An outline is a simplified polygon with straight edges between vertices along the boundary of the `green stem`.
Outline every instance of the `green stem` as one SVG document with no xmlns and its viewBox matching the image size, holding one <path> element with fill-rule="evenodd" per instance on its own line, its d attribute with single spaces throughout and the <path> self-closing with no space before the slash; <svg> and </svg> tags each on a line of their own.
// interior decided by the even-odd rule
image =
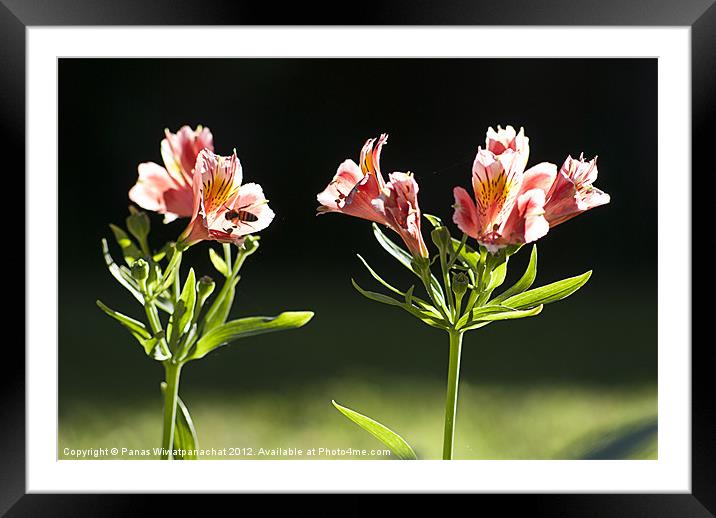
<svg viewBox="0 0 716 518">
<path fill-rule="evenodd" d="M 235 277 L 239 272 L 243 264 L 246 259 L 252 253 L 247 253 L 241 248 L 237 253 L 232 270 L 232 275 Z"/>
<path fill-rule="evenodd" d="M 148 301 L 146 299 L 144 305 L 146 314 L 151 328 L 154 334 L 158 333 L 162 329 L 160 320 L 155 306 L 152 300 Z"/>
<path fill-rule="evenodd" d="M 152 332 L 155 336 L 163 330 L 156 306 L 153 300 L 147 300 L 147 296 L 145 293 L 145 298 L 144 307 Z M 163 353 L 168 356 L 171 354 L 165 337 L 160 342 Z"/>
<path fill-rule="evenodd" d="M 231 251 L 231 243 L 223 243 L 224 259 L 227 266 L 227 277 L 232 276 L 232 272 Z"/>
<path fill-rule="evenodd" d="M 455 321 L 455 305 L 452 296 L 452 291 L 449 276 L 449 270 L 444 252 L 441 249 L 440 254 L 440 261 L 443 280 L 443 284 L 445 292 L 445 296 L 447 300 L 448 304 L 448 309 L 450 312 L 451 317 L 451 321 Z"/>
<path fill-rule="evenodd" d="M 166 381 L 164 421 L 161 460 L 170 460 L 170 453 L 173 448 L 174 442 L 176 415 L 181 365 L 173 363 L 170 361 L 165 362 Z"/>
<path fill-rule="evenodd" d="M 453 443 L 456 417 L 460 362 L 462 343 L 462 337 L 463 333 L 455 330 L 449 331 L 450 339 L 449 365 L 446 404 L 445 409 L 444 439 L 443 444 L 443 460 L 452 460 L 453 456 Z"/>
<path fill-rule="evenodd" d="M 177 270 L 177 272 L 174 279 L 173 286 L 173 303 L 176 304 L 180 297 L 181 289 L 181 284 L 179 272 Z"/>
</svg>

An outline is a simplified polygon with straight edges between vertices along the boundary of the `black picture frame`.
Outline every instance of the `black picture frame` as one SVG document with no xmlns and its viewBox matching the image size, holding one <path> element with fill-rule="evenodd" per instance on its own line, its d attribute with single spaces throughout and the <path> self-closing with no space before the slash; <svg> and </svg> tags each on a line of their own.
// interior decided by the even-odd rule
<svg viewBox="0 0 716 518">
<path fill-rule="evenodd" d="M 25 168 L 25 28 L 38 25 L 468 25 L 633 25 L 690 26 L 692 39 L 692 171 L 713 171 L 710 154 L 716 127 L 716 7 L 713 0 L 604 0 L 598 3 L 587 0 L 543 0 L 539 2 L 448 0 L 407 0 L 346 6 L 342 3 L 281 3 L 212 0 L 173 2 L 169 0 L 142 1 L 138 0 L 0 0 L 0 132 L 4 146 L 6 173 L 16 180 Z M 708 360 L 710 339 L 692 343 L 692 490 L 691 494 L 473 495 L 534 516 L 595 516 L 704 517 L 716 515 L 716 440 L 711 366 Z M 167 511 L 180 504 L 187 511 L 186 498 L 167 498 L 143 495 L 25 495 L 25 351 L 7 338 L 2 355 L 3 374 L 0 379 L 3 424 L 0 445 L 0 514 L 11 516 L 122 516 L 160 501 Z M 31 210 L 32 193 L 25 193 L 26 210 Z"/>
</svg>

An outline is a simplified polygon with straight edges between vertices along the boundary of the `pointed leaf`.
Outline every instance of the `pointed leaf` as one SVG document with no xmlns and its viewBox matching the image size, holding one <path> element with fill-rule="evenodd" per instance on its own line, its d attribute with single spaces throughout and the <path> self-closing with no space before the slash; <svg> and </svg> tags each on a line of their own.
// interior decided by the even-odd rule
<svg viewBox="0 0 716 518">
<path fill-rule="evenodd" d="M 537 249 L 536 245 L 533 245 L 528 265 L 522 277 L 511 287 L 493 299 L 490 303 L 492 305 L 499 304 L 506 300 L 512 296 L 521 293 L 530 288 L 536 278 L 537 264 Z"/>
<path fill-rule="evenodd" d="M 202 335 L 226 322 L 235 296 L 235 290 L 236 284 L 240 281 L 238 276 L 235 278 L 226 278 L 225 285 L 219 293 L 206 314 L 202 322 Z"/>
<path fill-rule="evenodd" d="M 124 230 L 113 224 L 109 224 L 110 227 L 114 235 L 116 241 L 121 248 L 124 257 L 127 264 L 131 266 L 138 258 L 142 257 L 142 253 Z"/>
<path fill-rule="evenodd" d="M 417 460 L 417 456 L 411 446 L 399 435 L 380 423 L 368 417 L 348 408 L 341 406 L 333 400 L 332 403 L 334 407 L 346 417 L 378 439 L 382 443 L 391 450 L 391 451 L 399 460 Z"/>
<path fill-rule="evenodd" d="M 491 321 L 479 321 L 477 322 L 469 325 L 460 329 L 461 332 L 465 332 L 477 329 L 483 327 L 492 323 Z"/>
<path fill-rule="evenodd" d="M 183 450 L 185 453 L 174 458 L 178 460 L 196 460 L 197 456 L 198 442 L 196 433 L 193 422 L 186 406 L 182 400 L 178 397 L 177 402 L 177 410 L 175 429 L 174 443 L 176 449 Z"/>
<path fill-rule="evenodd" d="M 283 312 L 275 317 L 249 317 L 228 322 L 217 327 L 202 336 L 195 345 L 194 349 L 188 356 L 189 360 L 201 358 L 213 350 L 232 341 L 247 337 L 278 331 L 300 328 L 311 320 L 315 313 L 308 311 Z"/>
<path fill-rule="evenodd" d="M 508 262 L 506 257 L 500 264 L 493 268 L 489 275 L 489 281 L 485 289 L 478 297 L 476 302 L 477 306 L 483 306 L 489 299 L 494 290 L 504 282 L 506 275 Z"/>
<path fill-rule="evenodd" d="M 480 260 L 480 254 L 467 244 L 464 244 L 459 240 L 452 238 L 453 254 L 458 253 L 457 259 L 473 271 L 477 271 Z"/>
<path fill-rule="evenodd" d="M 360 254 L 356 254 L 359 259 L 373 277 L 375 279 L 381 284 L 392 292 L 405 297 L 405 292 L 402 291 L 394 287 L 380 277 L 370 266 L 367 262 Z"/>
<path fill-rule="evenodd" d="M 437 311 L 432 308 L 424 310 L 397 300 L 386 295 L 362 289 L 353 278 L 351 280 L 353 285 L 356 290 L 368 299 L 385 304 L 402 308 L 410 313 L 414 316 L 430 326 L 442 329 L 447 329 L 447 325 L 443 322 L 442 318 Z"/>
<path fill-rule="evenodd" d="M 489 283 L 487 289 L 490 292 L 497 288 L 503 284 L 506 277 L 508 260 L 504 260 L 506 261 L 502 262 L 492 270 Z"/>
<path fill-rule="evenodd" d="M 145 350 L 146 354 L 151 356 L 157 343 L 163 336 L 153 337 L 151 333 L 146 328 L 143 323 L 116 311 L 108 307 L 99 300 L 95 302 L 101 310 L 124 326 L 129 331 Z"/>
<path fill-rule="evenodd" d="M 160 294 L 170 288 L 174 281 L 181 264 L 182 252 L 175 250 L 171 257 L 157 289 L 155 293 Z"/>
<path fill-rule="evenodd" d="M 591 270 L 584 274 L 566 279 L 524 292 L 506 299 L 502 304 L 516 309 L 520 309 L 532 307 L 542 304 L 546 304 L 563 299 L 575 292 L 585 284 L 589 279 L 592 273 Z"/>
<path fill-rule="evenodd" d="M 172 330 L 170 333 L 170 343 L 174 344 L 183 333 L 185 333 L 192 320 L 194 309 L 196 302 L 196 282 L 194 270 L 191 268 L 176 306 L 172 320 Z"/>
<path fill-rule="evenodd" d="M 351 281 L 355 289 L 364 296 L 369 299 L 389 305 L 401 307 L 405 307 L 404 303 L 385 295 L 378 293 L 362 289 L 353 278 Z"/>
<path fill-rule="evenodd" d="M 537 315 L 542 312 L 543 306 L 540 305 L 534 308 L 526 310 L 510 310 L 479 315 L 478 317 L 470 320 L 465 326 L 460 328 L 461 331 L 466 331 L 476 329 L 494 321 L 507 320 L 526 318 Z"/>
<path fill-rule="evenodd" d="M 415 287 L 413 284 L 405 294 L 405 301 L 408 306 L 411 306 L 413 301 L 413 297 L 414 287 Z"/>
<path fill-rule="evenodd" d="M 490 305 L 488 306 L 476 307 L 466 312 L 458 321 L 456 325 L 458 328 L 474 321 L 484 320 L 488 315 L 502 313 L 504 312 L 517 311 L 510 307 L 502 305 Z"/>
<path fill-rule="evenodd" d="M 373 223 L 373 230 L 377 241 L 385 250 L 402 264 L 416 275 L 420 276 L 413 266 L 413 258 L 411 254 L 396 244 L 385 235 L 376 223 Z M 439 281 L 432 273 L 430 284 L 433 290 L 438 296 L 442 304 L 444 301 L 444 294 Z"/>
<path fill-rule="evenodd" d="M 209 253 L 210 259 L 215 269 L 225 277 L 228 277 L 228 267 L 226 263 L 213 248 L 209 248 Z"/>
<path fill-rule="evenodd" d="M 193 421 L 185 404 L 181 398 L 177 396 L 177 409 L 175 421 L 175 428 L 173 445 L 173 449 L 180 451 L 178 455 L 174 456 L 174 460 L 193 460 L 197 459 L 198 440 Z M 162 381 L 161 386 L 162 394 L 165 395 L 166 391 L 166 383 Z M 181 450 L 187 452 L 182 455 Z"/>
<path fill-rule="evenodd" d="M 412 255 L 396 244 L 384 234 L 377 224 L 373 223 L 373 229 L 375 237 L 379 244 L 391 255 L 407 268 L 415 273 L 412 265 L 413 259 Z"/>
<path fill-rule="evenodd" d="M 144 304 L 144 299 L 138 288 L 136 281 L 132 277 L 128 270 L 122 270 L 112 257 L 109 252 L 107 241 L 104 237 L 101 241 L 103 256 L 108 269 L 113 277 L 123 286 L 142 304 Z"/>
<path fill-rule="evenodd" d="M 442 221 L 439 217 L 429 214 L 423 213 L 422 215 L 429 221 L 434 228 L 440 227 L 444 225 Z"/>
<path fill-rule="evenodd" d="M 376 280 L 385 287 L 394 293 L 405 297 L 407 293 L 396 288 L 380 277 L 360 254 L 356 254 L 366 268 L 373 277 Z M 416 296 L 412 295 L 412 300 L 414 301 L 424 309 L 433 312 L 439 316 L 439 313 L 426 301 Z M 410 289 L 414 289 L 414 285 L 413 287 Z"/>
<path fill-rule="evenodd" d="M 98 307 L 108 315 L 118 321 L 132 333 L 136 337 L 144 339 L 151 338 L 151 334 L 146 328 L 143 323 L 116 311 L 108 307 L 98 299 L 96 303 Z"/>
</svg>

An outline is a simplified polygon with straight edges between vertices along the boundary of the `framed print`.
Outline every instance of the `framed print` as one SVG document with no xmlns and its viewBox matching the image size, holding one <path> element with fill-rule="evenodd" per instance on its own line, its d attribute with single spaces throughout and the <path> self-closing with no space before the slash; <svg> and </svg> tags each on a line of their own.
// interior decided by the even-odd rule
<svg viewBox="0 0 716 518">
<path fill-rule="evenodd" d="M 710 516 L 714 509 L 713 426 L 704 343 L 691 342 L 691 170 L 708 170 L 705 152 L 713 125 L 716 8 L 707 1 L 682 6 L 646 1 L 630 9 L 556 2 L 533 12 L 509 2 L 499 14 L 476 3 L 452 2 L 437 9 L 400 2 L 379 6 L 349 27 L 331 10 L 275 14 L 243 4 L 217 3 L 212 15 L 187 2 L 168 19 L 155 8 L 54 3 L 48 6 L 6 1 L 1 8 L 3 131 L 10 149 L 10 171 L 25 171 L 26 348 L 7 348 L 9 374 L 3 381 L 8 433 L 3 445 L 3 511 L 12 516 L 64 514 L 122 514 L 147 493 L 467 493 L 481 497 L 496 493 L 543 516 L 606 516 L 617 514 Z"/>
</svg>

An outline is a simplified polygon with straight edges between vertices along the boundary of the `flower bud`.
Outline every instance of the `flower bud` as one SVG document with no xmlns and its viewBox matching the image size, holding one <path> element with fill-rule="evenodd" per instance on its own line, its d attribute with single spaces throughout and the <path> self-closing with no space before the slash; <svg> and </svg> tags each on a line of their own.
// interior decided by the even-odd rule
<svg viewBox="0 0 716 518">
<path fill-rule="evenodd" d="M 253 253 L 258 249 L 259 245 L 259 236 L 247 235 L 243 242 L 241 246 L 244 254 L 248 256 Z"/>
<path fill-rule="evenodd" d="M 201 304 L 211 295 L 215 288 L 215 283 L 213 279 L 209 276 L 202 276 L 197 283 L 198 298 Z"/>
<path fill-rule="evenodd" d="M 134 279 L 138 281 L 146 281 L 149 275 L 149 264 L 145 260 L 140 258 L 133 263 L 131 267 L 131 274 Z"/>
<path fill-rule="evenodd" d="M 213 279 L 207 275 L 202 276 L 204 277 L 199 277 L 199 280 L 196 284 L 196 289 L 198 297 L 198 301 L 197 308 L 201 308 L 209 297 L 214 291 L 215 284 Z"/>
<path fill-rule="evenodd" d="M 468 288 L 469 284 L 469 279 L 467 275 L 463 272 L 458 272 L 452 274 L 452 289 L 456 296 L 456 297 L 461 298 L 466 292 Z"/>
<path fill-rule="evenodd" d="M 434 229 L 431 233 L 431 237 L 434 243 L 439 249 L 442 253 L 446 253 L 450 249 L 451 243 L 451 236 L 449 230 L 444 226 L 439 226 Z"/>
<path fill-rule="evenodd" d="M 130 214 L 126 219 L 126 224 L 129 231 L 138 241 L 143 242 L 145 241 L 150 231 L 150 220 L 147 214 L 143 211 L 139 211 L 132 206 L 129 206 Z"/>
</svg>

